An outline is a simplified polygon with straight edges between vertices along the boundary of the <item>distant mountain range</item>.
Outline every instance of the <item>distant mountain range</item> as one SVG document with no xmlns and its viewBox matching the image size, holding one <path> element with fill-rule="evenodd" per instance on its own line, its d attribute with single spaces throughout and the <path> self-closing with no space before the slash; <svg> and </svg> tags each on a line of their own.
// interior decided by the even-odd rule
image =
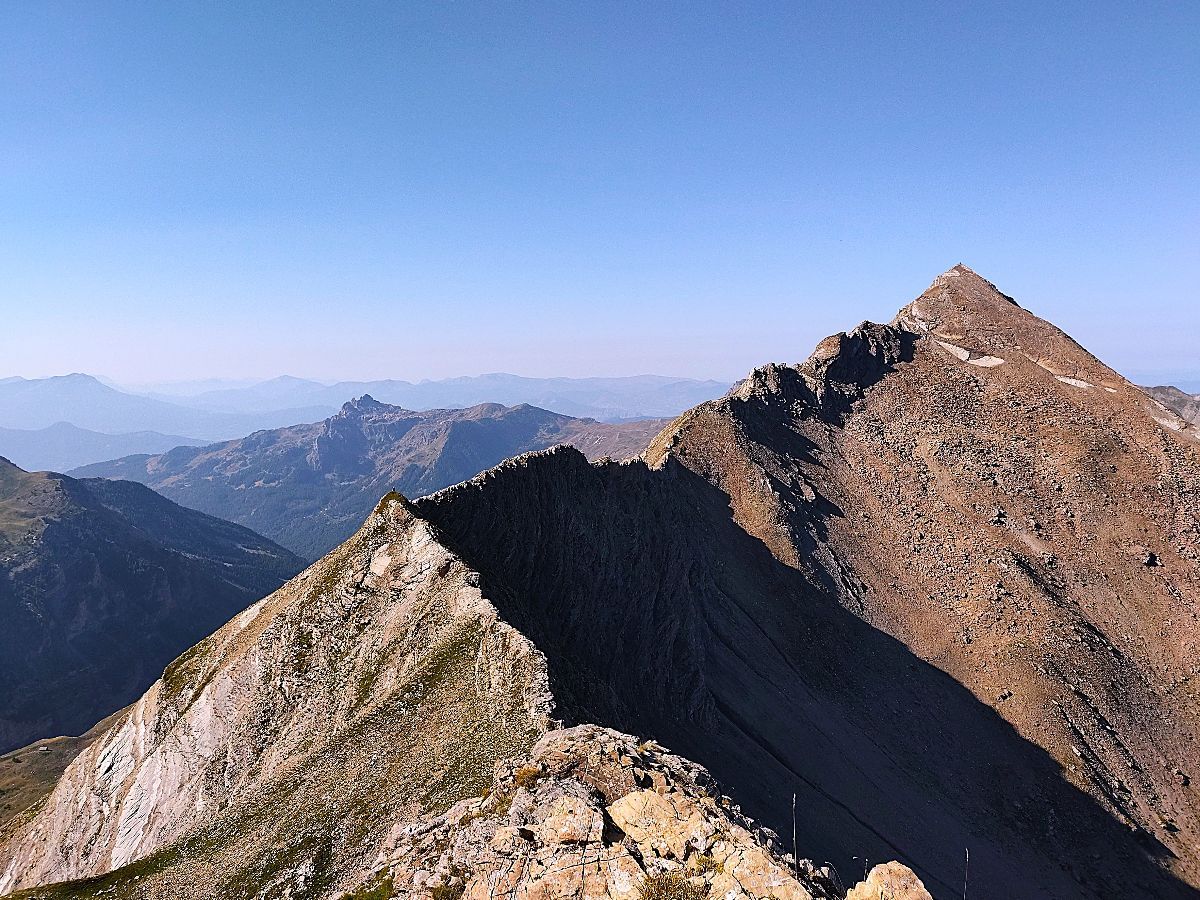
<svg viewBox="0 0 1200 900">
<path fill-rule="evenodd" d="M 509 406 L 528 404 L 570 416 L 609 421 L 672 417 L 698 403 L 721 395 L 730 387 L 727 383 L 649 375 L 623 378 L 529 378 L 500 374 L 411 383 L 403 381 L 344 382 L 332 385 L 286 376 L 248 386 L 199 391 L 191 395 L 179 393 L 137 394 L 89 375 L 76 374 L 39 379 L 0 378 L 0 454 L 33 469 L 65 470 L 133 453 L 159 453 L 175 446 L 230 440 L 258 431 L 320 421 L 336 413 L 345 402 L 368 393 L 382 402 L 417 410 L 463 408 L 491 402 Z"/>
<path fill-rule="evenodd" d="M 395 490 L 417 498 L 466 479 L 514 455 L 559 444 L 572 444 L 594 459 L 607 456 L 621 459 L 637 455 L 669 420 L 656 419 L 612 424 L 576 418 L 527 405 L 508 407 L 490 403 L 462 409 L 415 412 L 365 397 L 346 403 L 338 413 L 321 422 L 255 433 L 241 439 L 202 447 L 180 447 L 155 456 L 137 455 L 81 467 L 72 475 L 126 479 L 146 484 L 178 503 L 250 527 L 308 559 L 316 559 L 348 537 L 386 491 Z"/>
<path fill-rule="evenodd" d="M 638 418 L 671 417 L 696 404 L 723 394 L 731 386 L 726 382 L 649 375 L 603 378 L 532 378 L 500 373 L 413 383 L 399 380 L 349 381 L 328 385 L 287 375 L 247 387 L 202 392 L 188 397 L 171 396 L 172 401 L 219 412 L 260 413 L 282 408 L 325 407 L 332 413 L 349 399 L 367 394 L 382 402 L 417 410 L 460 408 L 495 402 L 507 406 L 527 404 L 578 417 L 589 417 L 607 421 Z"/>
<path fill-rule="evenodd" d="M 63 472 L 94 462 L 126 455 L 160 453 L 177 446 L 205 444 L 204 440 L 149 431 L 120 434 L 107 434 L 77 427 L 65 422 L 59 422 L 45 428 L 30 430 L 0 428 L 0 455 L 26 470 Z"/>
<path fill-rule="evenodd" d="M 1200 394 L 1189 394 L 1177 387 L 1169 386 L 1156 386 L 1145 388 L 1146 392 L 1154 399 L 1178 415 L 1184 420 L 1194 425 L 1200 425 Z"/>
<path fill-rule="evenodd" d="M 79 428 L 109 434 L 149 431 L 207 440 L 225 439 L 260 429 L 316 420 L 329 413 L 325 408 L 298 408 L 258 411 L 252 414 L 197 408 L 148 397 L 125 393 L 83 373 L 40 379 L 9 378 L 0 381 L 0 428 L 35 430 L 66 422 Z"/>
<path fill-rule="evenodd" d="M 172 658 L 300 570 L 304 561 L 250 530 L 177 505 L 138 484 L 97 479 L 79 480 L 56 474 L 27 472 L 0 458 L 0 689 L 0 752 L 42 737 L 83 732 L 99 719 L 134 700 L 157 677 Z"/>
</svg>

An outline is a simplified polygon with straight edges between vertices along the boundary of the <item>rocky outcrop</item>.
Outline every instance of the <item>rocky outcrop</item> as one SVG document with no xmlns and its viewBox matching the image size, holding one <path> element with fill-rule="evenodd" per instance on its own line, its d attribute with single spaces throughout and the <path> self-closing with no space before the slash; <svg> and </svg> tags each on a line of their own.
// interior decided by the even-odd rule
<svg viewBox="0 0 1200 900">
<path fill-rule="evenodd" d="M 247 529 L 178 506 L 138 484 L 76 479 L 51 473 L 27 473 L 0 458 L 0 680 L 0 753 L 39 738 L 84 732 L 102 718 L 137 699 L 171 659 L 278 586 L 304 565 L 296 556 Z"/>
<path fill-rule="evenodd" d="M 532 749 L 528 758 L 502 764 L 490 788 L 480 797 L 464 800 L 436 819 L 403 825 L 390 835 L 363 890 L 386 885 L 392 898 L 423 898 L 443 891 L 459 894 L 466 900 L 485 900 L 500 895 L 516 898 L 554 897 L 637 900 L 661 889 L 664 897 L 718 897 L 727 900 L 805 900 L 840 897 L 833 873 L 784 855 L 776 837 L 745 818 L 704 769 L 655 745 L 593 725 L 547 733 Z"/>
<path fill-rule="evenodd" d="M 636 456 L 665 423 L 659 419 L 611 424 L 574 418 L 527 405 L 508 407 L 487 403 L 467 409 L 414 412 L 364 396 L 346 403 L 337 414 L 319 423 L 254 433 L 242 439 L 203 447 L 180 447 L 157 456 L 134 456 L 84 467 L 71 474 L 126 479 L 146 484 L 178 503 L 252 528 L 312 561 L 350 537 L 383 494 L 393 489 L 415 498 L 469 478 L 509 457 L 562 443 L 576 446 L 591 458 Z"/>
<path fill-rule="evenodd" d="M 371 454 L 371 445 L 364 428 L 364 419 L 376 419 L 386 408 L 368 395 L 346 403 L 338 413 L 322 422 L 312 442 L 312 447 L 305 460 L 319 476 L 338 476 L 351 479 L 371 474 L 376 469 Z M 405 418 L 405 424 L 415 423 L 416 415 L 405 411 L 392 409 Z M 402 439 L 402 432 L 389 436 L 396 440 Z"/>
<path fill-rule="evenodd" d="M 920 880 L 910 869 L 896 862 L 891 862 L 875 866 L 864 881 L 858 884 L 847 893 L 845 900 L 933 900 Z"/>
</svg>

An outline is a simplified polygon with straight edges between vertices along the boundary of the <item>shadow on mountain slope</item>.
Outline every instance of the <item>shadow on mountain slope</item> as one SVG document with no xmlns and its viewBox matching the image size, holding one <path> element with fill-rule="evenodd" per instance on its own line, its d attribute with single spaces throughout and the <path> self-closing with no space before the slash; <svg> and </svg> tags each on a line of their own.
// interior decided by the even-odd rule
<svg viewBox="0 0 1200 900">
<path fill-rule="evenodd" d="M 936 896 L 958 897 L 962 888 L 964 848 L 969 848 L 973 897 L 1200 897 L 1155 863 L 1170 852 L 1145 832 L 1132 832 L 1060 775 L 1060 765 L 949 676 L 839 606 L 823 574 L 790 568 L 733 521 L 728 496 L 671 458 L 656 471 L 641 463 L 589 465 L 581 454 L 564 448 L 523 458 L 416 504 L 458 554 L 483 574 L 485 595 L 546 654 L 560 715 L 573 722 L 592 722 L 655 738 L 710 768 L 748 812 L 783 835 L 791 833 L 791 794 L 795 791 L 800 855 L 832 861 L 851 882 L 864 860 L 900 859 L 917 870 Z"/>
</svg>

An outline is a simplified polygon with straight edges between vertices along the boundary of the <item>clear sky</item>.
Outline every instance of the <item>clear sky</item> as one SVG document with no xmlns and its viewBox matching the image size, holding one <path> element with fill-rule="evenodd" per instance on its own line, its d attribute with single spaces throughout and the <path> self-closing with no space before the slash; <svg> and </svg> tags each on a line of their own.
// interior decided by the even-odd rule
<svg viewBox="0 0 1200 900">
<path fill-rule="evenodd" d="M 499 371 L 538 375 L 668 373 L 733 379 L 759 362 L 803 360 L 819 338 L 868 318 L 885 321 L 947 267 L 961 260 L 1136 379 L 1200 376 L 1200 3 L 566 3 L 89 2 L 2 4 L 0 22 L 0 376 L 86 371 L 126 381 L 292 374 L 325 378 L 429 377 Z"/>
</svg>

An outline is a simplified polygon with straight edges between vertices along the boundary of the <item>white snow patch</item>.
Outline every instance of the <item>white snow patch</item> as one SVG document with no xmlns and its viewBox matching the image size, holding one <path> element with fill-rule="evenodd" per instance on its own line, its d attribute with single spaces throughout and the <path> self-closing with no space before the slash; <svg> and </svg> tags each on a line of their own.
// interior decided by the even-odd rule
<svg viewBox="0 0 1200 900">
<path fill-rule="evenodd" d="M 965 362 L 969 360 L 970 356 L 970 351 L 944 341 L 938 340 L 937 343 L 952 355 Z"/>
<path fill-rule="evenodd" d="M 945 341 L 937 340 L 936 342 L 948 352 L 961 361 L 983 368 L 993 368 L 1005 363 L 1004 359 L 988 355 L 980 355 L 972 358 L 972 351 L 966 349 Z"/>
<path fill-rule="evenodd" d="M 1056 379 L 1066 384 L 1081 388 L 1090 388 L 1094 386 L 1092 383 L 1079 379 L 1071 377 L 1059 375 L 1055 375 Z"/>
<path fill-rule="evenodd" d="M 980 356 L 982 357 L 965 360 L 970 364 L 984 368 L 993 368 L 1005 363 L 1004 359 L 992 356 Z"/>
</svg>

